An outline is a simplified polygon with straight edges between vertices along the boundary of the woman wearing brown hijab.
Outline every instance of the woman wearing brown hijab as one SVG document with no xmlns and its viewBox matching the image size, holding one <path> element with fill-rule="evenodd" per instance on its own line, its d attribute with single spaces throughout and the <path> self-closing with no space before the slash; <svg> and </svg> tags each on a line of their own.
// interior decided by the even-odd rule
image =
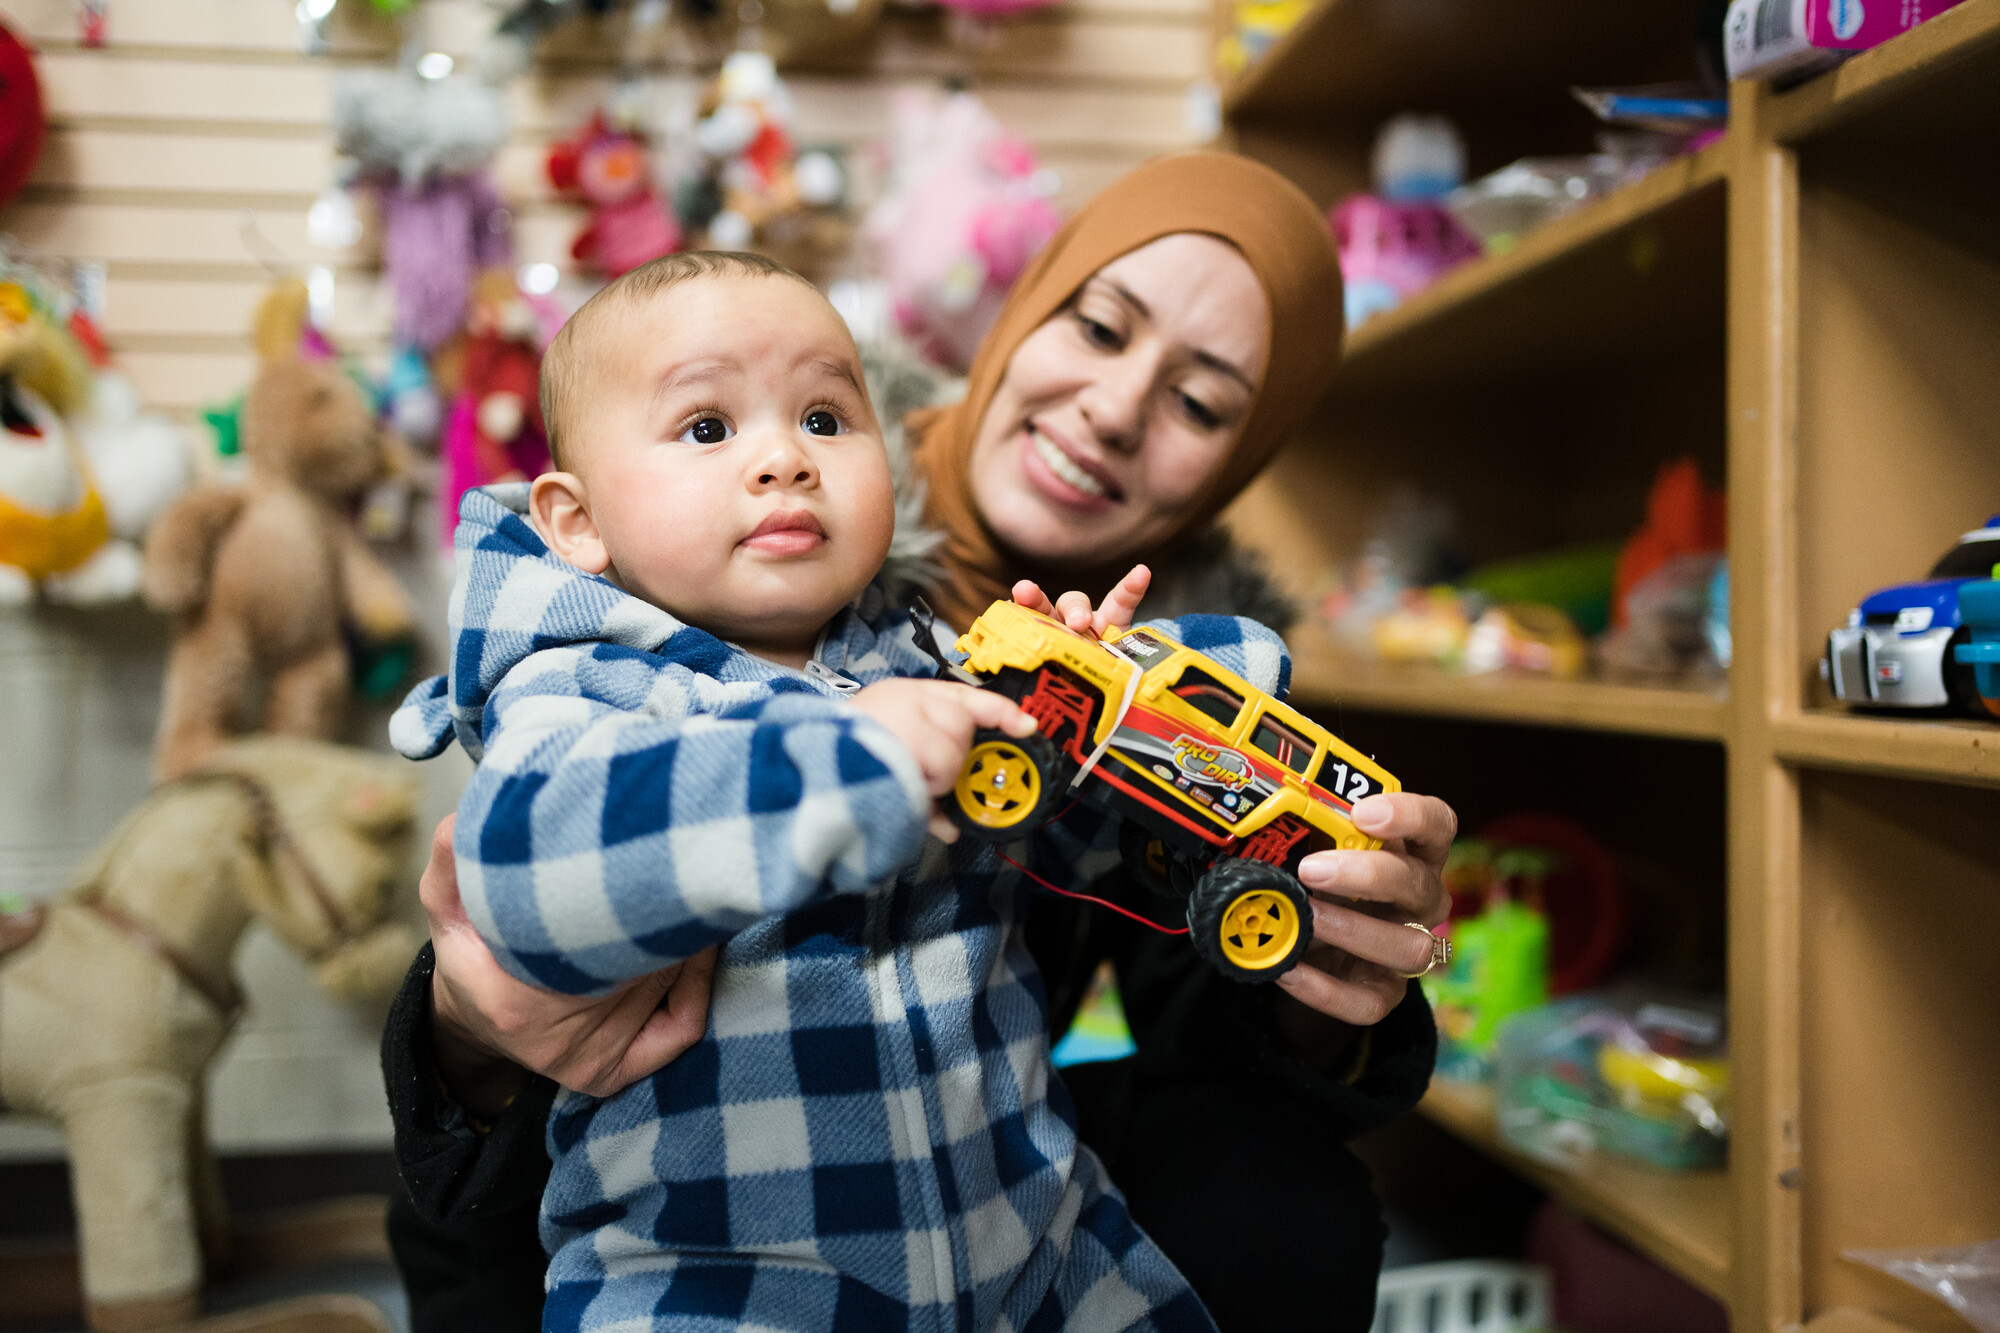
<svg viewBox="0 0 2000 1333">
<path fill-rule="evenodd" d="M 1254 614 L 1276 601 L 1209 526 L 1317 401 L 1338 361 L 1342 303 L 1337 257 L 1324 221 L 1303 194 L 1265 167 L 1226 154 L 1196 153 L 1162 159 L 1131 172 L 1084 208 L 1034 260 L 983 343 L 959 405 L 910 420 L 931 523 L 943 533 L 942 575 L 928 591 L 945 622 L 961 627 L 1024 576 L 1058 588 L 1107 589 L 1136 559 L 1160 567 L 1141 616 L 1202 611 Z M 1049 986 L 1051 1031 L 1062 1032 L 1100 959 L 1116 965 L 1139 1055 L 1112 1065 L 1069 1070 L 1084 1139 L 1102 1154 L 1140 1221 L 1185 1271 L 1224 1329 L 1367 1328 L 1383 1231 L 1366 1176 L 1344 1141 L 1413 1103 L 1427 1080 L 1435 1041 L 1421 996 L 1402 976 L 1427 962 L 1429 943 L 1400 922 L 1442 920 L 1446 902 L 1438 874 L 1456 822 L 1441 801 L 1400 793 L 1357 805 L 1357 822 L 1386 841 L 1380 853 L 1317 852 L 1299 867 L 1308 888 L 1376 904 L 1370 912 L 1319 902 L 1314 953 L 1275 987 L 1235 987 L 1199 966 L 1186 946 L 1068 903 L 1034 902 L 1027 933 Z M 407 1276 L 428 1265 L 434 1319 L 417 1302 L 415 1328 L 535 1326 L 504 1293 L 528 1252 L 494 1214 L 539 1198 L 534 1172 L 549 1088 L 512 1061 L 600 1095 L 659 1068 L 700 1035 L 706 982 L 693 965 L 589 1002 L 531 992 L 500 973 L 462 921 L 447 851 L 424 876 L 436 953 L 421 955 L 384 1042 L 405 1178 L 423 1211 L 459 1227 L 449 1236 L 404 1210 L 396 1239 Z M 485 1143 L 457 1129 L 466 1113 L 437 1093 L 440 1076 L 473 1112 L 506 1110 Z M 459 1270 L 484 1288 L 438 1292 L 439 1269 Z"/>
</svg>

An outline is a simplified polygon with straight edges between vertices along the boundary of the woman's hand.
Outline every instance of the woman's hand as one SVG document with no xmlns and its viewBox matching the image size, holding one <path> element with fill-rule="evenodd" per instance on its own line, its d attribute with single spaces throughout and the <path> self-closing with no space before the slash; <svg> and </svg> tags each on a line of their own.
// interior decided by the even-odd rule
<svg viewBox="0 0 2000 1333">
<path fill-rule="evenodd" d="M 633 980 L 606 996 L 576 997 L 545 991 L 516 980 L 502 969 L 463 912 L 452 851 L 453 814 L 439 823 L 418 892 L 429 919 L 436 960 L 432 983 L 432 1037 L 441 1072 L 453 1096 L 473 1115 L 489 1119 L 505 1108 L 533 1070 L 572 1090 L 605 1097 L 666 1066 L 701 1039 L 705 1031 L 717 950 L 713 946 L 671 967 Z"/>
<path fill-rule="evenodd" d="M 1035 720 L 1007 697 L 955 682 L 891 678 L 862 689 L 852 696 L 853 705 L 889 730 L 915 757 L 932 798 L 942 797 L 951 791 L 963 769 L 975 732 L 983 728 L 999 729 L 1014 737 L 1025 737 L 1037 730 Z M 929 831 L 943 842 L 955 842 L 961 830 L 941 813 L 932 813 Z"/>
<path fill-rule="evenodd" d="M 1369 796 L 1353 806 L 1352 821 L 1360 831 L 1382 840 L 1383 848 L 1373 851 L 1319 851 L 1301 860 L 1298 878 L 1314 896 L 1314 943 L 1298 966 L 1276 980 L 1279 987 L 1310 1010 L 1342 1022 L 1364 1026 L 1380 1022 L 1402 1001 L 1408 983 L 1405 974 L 1422 971 L 1431 961 L 1432 938 L 1407 927 L 1408 921 L 1434 927 L 1447 918 L 1450 900 L 1440 875 L 1457 828 L 1456 814 L 1439 799 L 1403 792 Z"/>
<path fill-rule="evenodd" d="M 1021 580 L 1014 585 L 1012 592 L 1016 603 L 1060 620 L 1074 631 L 1099 638 L 1111 628 L 1130 628 L 1138 607 L 1150 585 L 1151 571 L 1142 564 L 1135 566 L 1104 599 L 1094 612 L 1088 595 L 1080 591 L 1066 592 L 1053 604 L 1039 586 L 1031 580 Z"/>
</svg>

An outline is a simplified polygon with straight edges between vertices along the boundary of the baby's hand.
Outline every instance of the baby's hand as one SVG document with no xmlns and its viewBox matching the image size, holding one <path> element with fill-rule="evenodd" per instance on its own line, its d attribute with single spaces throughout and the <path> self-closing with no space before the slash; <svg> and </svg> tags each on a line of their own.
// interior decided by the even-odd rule
<svg viewBox="0 0 2000 1333">
<path fill-rule="evenodd" d="M 958 778 L 977 729 L 992 728 L 1022 738 L 1036 731 L 1036 721 L 1003 695 L 954 682 L 894 679 L 868 686 L 852 696 L 853 705 L 889 730 L 916 758 L 931 796 L 940 797 L 951 791 Z M 947 818 L 934 812 L 929 825 L 931 832 L 947 843 L 955 841 L 960 830 Z"/>
<path fill-rule="evenodd" d="M 1134 567 L 1105 598 L 1101 606 L 1093 613 L 1089 597 L 1081 591 L 1066 592 L 1052 605 L 1037 583 L 1022 579 L 1014 585 L 1013 595 L 1015 602 L 1058 619 L 1074 631 L 1100 637 L 1111 628 L 1129 628 L 1150 583 L 1150 570 L 1143 564 Z"/>
</svg>

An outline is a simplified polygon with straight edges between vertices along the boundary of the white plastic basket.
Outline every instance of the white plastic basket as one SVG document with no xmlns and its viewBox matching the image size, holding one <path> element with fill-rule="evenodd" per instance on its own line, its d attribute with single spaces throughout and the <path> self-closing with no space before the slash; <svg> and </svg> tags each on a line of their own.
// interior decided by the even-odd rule
<svg viewBox="0 0 2000 1333">
<path fill-rule="evenodd" d="M 1383 1272 L 1379 1278 L 1376 1311 L 1371 1333 L 1543 1333 L 1551 1327 L 1550 1273 L 1539 1265 L 1497 1260 L 1476 1260 L 1412 1266 Z"/>
</svg>

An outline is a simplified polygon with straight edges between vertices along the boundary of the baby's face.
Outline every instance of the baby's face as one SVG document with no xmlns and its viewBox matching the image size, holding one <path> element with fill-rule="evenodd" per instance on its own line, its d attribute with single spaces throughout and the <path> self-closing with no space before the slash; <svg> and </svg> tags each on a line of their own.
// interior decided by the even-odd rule
<svg viewBox="0 0 2000 1333">
<path fill-rule="evenodd" d="M 852 338 L 833 309 L 808 287 L 783 277 L 733 276 L 690 280 L 629 309 L 599 341 L 599 364 L 590 370 L 569 452 L 610 574 L 626 590 L 694 625 L 767 655 L 791 658 L 879 571 L 892 536 L 894 505 L 889 467 Z"/>
</svg>

